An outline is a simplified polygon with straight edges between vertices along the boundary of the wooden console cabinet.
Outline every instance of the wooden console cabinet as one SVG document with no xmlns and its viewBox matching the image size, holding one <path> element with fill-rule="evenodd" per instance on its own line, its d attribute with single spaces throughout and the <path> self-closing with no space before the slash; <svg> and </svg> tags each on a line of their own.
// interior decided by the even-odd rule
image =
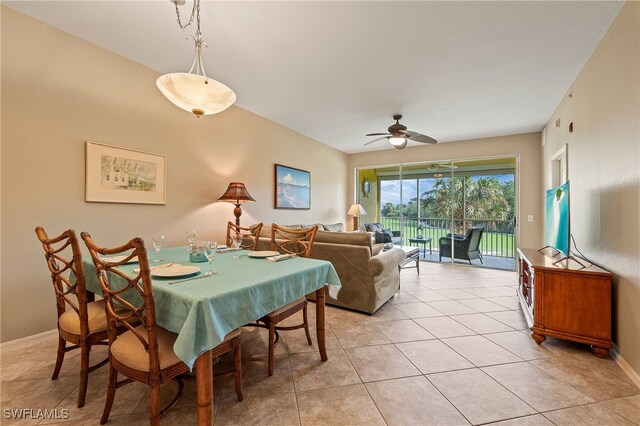
<svg viewBox="0 0 640 426">
<path fill-rule="evenodd" d="M 589 344 L 596 355 L 601 358 L 606 357 L 612 345 L 611 334 L 611 300 L 612 296 L 611 273 L 596 266 L 580 269 L 580 265 L 573 261 L 563 261 L 555 265 L 552 263 L 558 259 L 534 249 L 518 249 L 519 259 L 519 287 L 517 293 L 526 318 L 532 332 L 531 336 L 539 345 L 549 336 Z"/>
</svg>

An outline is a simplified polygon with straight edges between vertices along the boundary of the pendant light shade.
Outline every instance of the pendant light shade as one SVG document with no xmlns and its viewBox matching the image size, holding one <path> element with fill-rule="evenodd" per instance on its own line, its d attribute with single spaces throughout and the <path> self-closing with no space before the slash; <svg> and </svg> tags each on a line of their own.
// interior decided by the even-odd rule
<svg viewBox="0 0 640 426">
<path fill-rule="evenodd" d="M 185 24 L 182 23 L 178 5 L 185 1 L 171 0 L 175 6 L 179 25 L 183 30 L 195 20 L 197 27 L 194 36 L 188 35 L 195 43 L 195 55 L 193 63 L 188 73 L 171 73 L 160 76 L 156 81 L 156 85 L 164 96 L 171 102 L 183 110 L 193 113 L 196 117 L 218 113 L 224 111 L 236 101 L 236 95 L 229 87 L 213 79 L 207 77 L 204 68 L 202 57 L 202 47 L 208 45 L 203 40 L 200 28 L 200 0 L 195 0 L 189 21 Z"/>
<path fill-rule="evenodd" d="M 165 97 L 174 104 L 185 111 L 191 112 L 197 116 L 204 115 L 215 114 L 225 110 L 236 101 L 236 95 L 229 87 L 213 79 L 200 75 L 188 73 L 172 73 L 160 76 L 156 81 L 156 85 Z"/>
</svg>

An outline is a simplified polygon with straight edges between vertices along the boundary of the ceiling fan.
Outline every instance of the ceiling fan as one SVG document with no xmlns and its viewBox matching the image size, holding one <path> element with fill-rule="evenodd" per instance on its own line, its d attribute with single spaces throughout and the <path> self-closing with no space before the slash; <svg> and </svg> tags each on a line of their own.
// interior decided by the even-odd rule
<svg viewBox="0 0 640 426">
<path fill-rule="evenodd" d="M 399 123 L 399 120 L 402 119 L 402 115 L 399 114 L 392 116 L 396 123 L 389 126 L 387 133 L 370 133 L 365 136 L 383 136 L 383 137 L 375 139 L 364 144 L 364 146 L 384 140 L 388 140 L 396 149 L 404 149 L 407 145 L 408 141 L 433 144 L 437 143 L 436 140 L 428 136 L 415 132 L 407 130 L 407 127 Z"/>
</svg>

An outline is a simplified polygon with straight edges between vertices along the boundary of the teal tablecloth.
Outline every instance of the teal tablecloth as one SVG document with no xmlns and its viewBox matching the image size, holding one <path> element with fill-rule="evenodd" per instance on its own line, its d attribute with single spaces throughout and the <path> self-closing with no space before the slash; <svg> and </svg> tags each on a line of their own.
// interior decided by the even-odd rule
<svg viewBox="0 0 640 426">
<path fill-rule="evenodd" d="M 215 274 L 206 278 L 170 285 L 176 279 L 158 278 L 153 277 L 153 289 L 156 311 L 156 321 L 160 326 L 178 334 L 174 347 L 175 352 L 191 369 L 199 355 L 221 343 L 226 334 L 328 284 L 330 296 L 336 298 L 341 283 L 332 264 L 327 261 L 313 259 L 297 258 L 276 262 L 246 257 L 234 259 L 237 252 L 218 253 L 212 263 Z M 190 263 L 186 246 L 163 249 L 160 254 L 162 264 L 168 262 L 200 266 L 204 274 L 208 269 L 208 263 Z M 101 295 L 101 290 L 91 258 L 83 258 L 88 290 Z M 123 272 L 135 275 L 132 270 L 138 266 L 133 264 L 120 267 Z"/>
</svg>

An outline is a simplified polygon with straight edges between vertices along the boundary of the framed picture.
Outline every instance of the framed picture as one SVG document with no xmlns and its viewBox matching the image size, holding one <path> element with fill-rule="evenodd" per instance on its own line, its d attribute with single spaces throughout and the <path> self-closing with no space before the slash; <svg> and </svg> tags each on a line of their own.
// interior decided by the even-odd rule
<svg viewBox="0 0 640 426">
<path fill-rule="evenodd" d="M 86 173 L 85 201 L 90 202 L 132 203 L 147 204 L 166 204 L 166 156 L 86 141 Z"/>
<path fill-rule="evenodd" d="M 310 178 L 310 172 L 286 166 L 275 164 L 275 209 L 310 209 L 310 197 L 311 193 Z"/>
</svg>

